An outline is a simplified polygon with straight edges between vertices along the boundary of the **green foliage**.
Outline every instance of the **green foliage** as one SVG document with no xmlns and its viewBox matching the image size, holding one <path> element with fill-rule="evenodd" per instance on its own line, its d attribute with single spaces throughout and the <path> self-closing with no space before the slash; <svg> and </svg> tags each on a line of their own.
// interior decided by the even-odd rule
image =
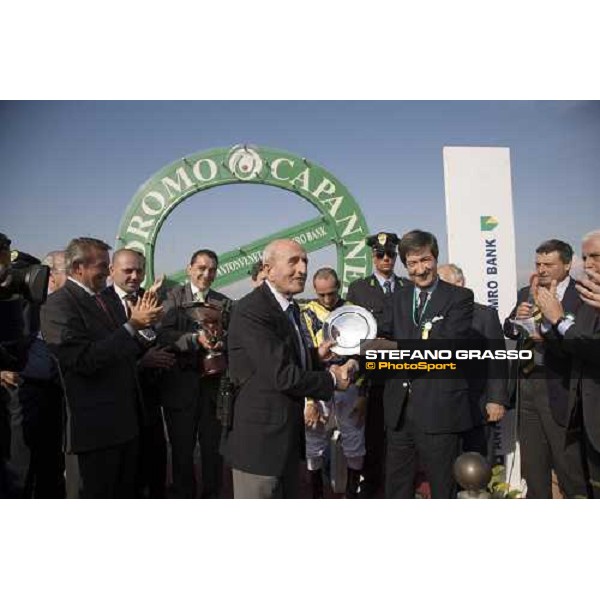
<svg viewBox="0 0 600 600">
<path fill-rule="evenodd" d="M 505 480 L 505 467 L 501 465 L 495 465 L 492 470 L 492 476 L 488 485 L 488 491 L 490 494 L 492 499 L 516 499 L 521 497 L 522 491 L 518 489 L 511 489 L 509 484 Z"/>
</svg>

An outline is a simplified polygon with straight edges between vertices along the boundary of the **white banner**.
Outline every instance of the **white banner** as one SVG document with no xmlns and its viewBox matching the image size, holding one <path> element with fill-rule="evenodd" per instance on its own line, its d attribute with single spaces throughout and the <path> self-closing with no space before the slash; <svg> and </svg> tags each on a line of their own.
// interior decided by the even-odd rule
<svg viewBox="0 0 600 600">
<path fill-rule="evenodd" d="M 476 302 L 492 306 L 498 310 L 501 321 L 508 315 L 516 300 L 516 264 L 511 182 L 510 153 L 509 148 L 477 147 L 443 147 L 449 261 L 463 268 L 466 279 L 466 285 L 474 291 Z"/>
<path fill-rule="evenodd" d="M 497 308 L 501 323 L 507 317 L 515 303 L 517 291 L 515 244 L 510 161 L 510 152 L 509 148 L 485 147 L 443 147 L 449 261 L 456 264 L 463 270 L 466 280 L 466 285 L 474 291 L 476 302 Z M 515 411 L 509 411 L 499 427 L 493 427 L 495 455 L 505 455 L 506 478 L 512 488 L 523 489 L 525 483 L 521 481 L 519 448 L 515 438 Z"/>
</svg>

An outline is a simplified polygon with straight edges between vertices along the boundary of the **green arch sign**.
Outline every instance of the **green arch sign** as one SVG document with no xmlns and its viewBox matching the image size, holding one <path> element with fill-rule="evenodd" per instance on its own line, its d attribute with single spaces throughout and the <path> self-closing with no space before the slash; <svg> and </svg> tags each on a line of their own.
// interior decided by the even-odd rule
<svg viewBox="0 0 600 600">
<path fill-rule="evenodd" d="M 370 253 L 365 243 L 368 230 L 364 216 L 358 204 L 344 185 L 325 169 L 303 158 L 281 150 L 245 145 L 237 145 L 230 148 L 217 148 L 185 157 L 161 169 L 138 189 L 122 218 L 117 237 L 117 248 L 133 248 L 143 253 L 147 261 L 145 286 L 154 279 L 154 254 L 157 237 L 164 222 L 177 205 L 194 194 L 220 185 L 239 184 L 266 184 L 295 193 L 311 203 L 321 213 L 318 217 L 220 254 L 215 288 L 223 287 L 247 277 L 250 266 L 260 258 L 263 249 L 270 241 L 280 238 L 296 239 L 309 253 L 334 244 L 337 250 L 337 270 L 343 285 L 341 292 L 345 294 L 352 280 L 371 274 Z M 187 278 L 184 270 L 168 276 L 171 280 L 182 282 Z"/>
</svg>

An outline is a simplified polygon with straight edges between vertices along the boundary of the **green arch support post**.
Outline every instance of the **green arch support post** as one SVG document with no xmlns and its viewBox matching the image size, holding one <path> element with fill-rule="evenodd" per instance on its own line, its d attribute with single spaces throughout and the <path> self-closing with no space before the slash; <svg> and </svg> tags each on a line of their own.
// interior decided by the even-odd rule
<svg viewBox="0 0 600 600">
<path fill-rule="evenodd" d="M 310 252 L 335 244 L 337 251 L 337 269 L 343 284 L 342 293 L 346 293 L 348 286 L 353 280 L 371 274 L 370 253 L 365 243 L 368 230 L 364 216 L 358 204 L 343 184 L 321 166 L 285 151 L 247 145 L 237 145 L 230 148 L 217 148 L 185 157 L 163 168 L 142 185 L 131 201 L 121 221 L 117 237 L 117 248 L 133 248 L 143 253 L 147 261 L 145 286 L 154 280 L 154 253 L 157 237 L 164 222 L 177 205 L 192 195 L 217 186 L 242 183 L 271 185 L 297 194 L 312 204 L 319 212 L 321 216 L 220 254 L 218 271 L 214 287 L 219 288 L 248 277 L 248 271 L 270 241 L 280 238 L 294 238 Z M 185 270 L 169 275 L 169 279 L 179 282 L 186 280 Z"/>
</svg>

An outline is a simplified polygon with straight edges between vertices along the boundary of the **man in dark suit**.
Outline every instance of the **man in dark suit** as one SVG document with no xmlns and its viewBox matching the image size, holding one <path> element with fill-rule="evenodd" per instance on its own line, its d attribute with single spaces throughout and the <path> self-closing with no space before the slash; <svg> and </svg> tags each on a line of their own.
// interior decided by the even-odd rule
<svg viewBox="0 0 600 600">
<path fill-rule="evenodd" d="M 325 343 L 313 352 L 307 348 L 301 335 L 299 309 L 292 296 L 304 290 L 307 270 L 307 254 L 299 244 L 291 240 L 275 240 L 265 248 L 263 259 L 266 281 L 238 302 L 233 309 L 228 339 L 230 374 L 238 389 L 233 412 L 233 424 L 226 441 L 225 454 L 233 469 L 234 498 L 296 498 L 298 493 L 299 464 L 304 448 L 304 427 L 303 410 L 305 397 L 330 400 L 337 382 L 338 389 L 346 389 L 350 381 L 344 367 L 332 366 L 329 371 L 316 370 L 318 357 L 327 358 L 332 343 Z"/>
<path fill-rule="evenodd" d="M 508 369 L 505 361 L 488 360 L 486 366 L 487 378 L 469 379 L 469 389 L 474 427 L 462 433 L 462 452 L 478 452 L 493 463 L 494 458 L 491 446 L 491 424 L 498 423 L 504 416 L 506 409 L 510 407 L 507 387 Z M 474 302 L 471 338 L 482 342 L 482 346 L 491 349 L 506 349 L 502 328 L 497 312 L 494 308 Z M 438 265 L 438 276 L 442 281 L 465 288 L 466 281 L 461 268 L 454 264 Z"/>
<path fill-rule="evenodd" d="M 553 289 L 565 312 L 570 318 L 577 313 L 581 303 L 575 288 L 575 283 L 569 275 L 573 253 L 571 246 L 561 240 L 551 239 L 540 244 L 536 250 L 536 273 L 532 278 L 533 284 L 519 290 L 516 305 L 504 324 L 504 332 L 507 337 L 520 340 L 523 348 L 534 350 L 534 360 L 520 365 L 518 376 L 518 417 L 522 472 L 527 484 L 527 498 L 552 498 L 552 469 L 557 474 L 559 486 L 567 498 L 586 496 L 586 489 L 580 450 L 578 443 L 565 445 L 565 430 L 568 420 L 569 380 L 571 369 L 571 358 L 558 344 L 543 340 L 540 334 L 541 314 L 535 300 L 539 289 Z M 514 324 L 514 320 L 529 320 L 535 327 L 534 335 L 528 335 Z"/>
<path fill-rule="evenodd" d="M 222 341 L 214 342 L 202 331 L 198 331 L 198 325 L 183 308 L 183 304 L 195 301 L 214 304 L 227 313 L 232 302 L 228 297 L 211 289 L 218 268 L 218 257 L 212 250 L 203 249 L 195 252 L 192 256 L 187 270 L 189 282 L 171 289 L 164 304 L 165 314 L 158 332 L 158 342 L 174 351 L 177 358 L 176 366 L 164 374 L 161 386 L 161 393 L 171 448 L 173 480 L 173 496 L 180 498 L 196 498 L 193 456 L 197 438 L 200 442 L 202 475 L 202 498 L 218 498 L 221 490 L 222 476 L 222 461 L 219 451 L 221 428 L 216 412 L 220 377 L 216 375 L 205 376 L 199 372 L 199 361 L 209 350 L 222 348 Z"/>
<path fill-rule="evenodd" d="M 370 311 L 380 327 L 385 305 L 390 302 L 393 295 L 399 293 L 406 281 L 394 273 L 397 254 L 398 236 L 394 233 L 380 232 L 367 238 L 367 243 L 372 249 L 373 273 L 369 277 L 353 281 L 348 288 L 347 300 Z M 360 486 L 360 498 L 373 498 L 381 486 L 384 462 L 385 434 L 383 411 L 383 383 L 371 381 L 367 393 L 367 405 L 365 423 L 365 440 L 366 452 L 363 469 L 363 481 Z"/>
<path fill-rule="evenodd" d="M 385 384 L 384 397 L 384 413 L 386 429 L 386 498 L 413 498 L 416 467 L 421 466 L 430 485 L 432 498 L 452 498 L 456 496 L 456 486 L 451 469 L 460 449 L 460 434 L 472 427 L 471 407 L 467 381 L 462 378 L 445 379 L 424 377 L 410 379 L 388 379 Z M 405 286 L 394 296 L 383 317 L 382 334 L 397 340 L 459 340 L 469 338 L 473 317 L 473 294 L 470 290 L 452 285 L 440 280 L 437 275 L 438 244 L 435 236 L 427 232 L 415 230 L 404 235 L 398 245 L 400 257 L 414 286 Z"/>
<path fill-rule="evenodd" d="M 583 450 L 585 476 L 588 484 L 587 493 L 589 497 L 600 498 L 600 302 L 600 231 L 595 231 L 585 236 L 582 241 L 582 257 L 585 269 L 585 276 L 575 285 L 583 303 L 571 318 L 557 297 L 557 284 L 553 281 L 549 288 L 540 288 L 537 293 L 537 301 L 544 318 L 540 330 L 548 342 L 559 342 L 561 350 L 572 356 L 567 415 L 566 436 L 565 447 L 575 444 Z"/>
<path fill-rule="evenodd" d="M 138 359 L 138 372 L 144 406 L 144 417 L 140 432 L 137 476 L 136 481 L 136 497 L 166 498 L 166 470 L 167 452 L 164 425 L 158 390 L 162 369 L 171 369 L 175 363 L 174 354 L 157 345 L 153 345 Z M 131 249 L 119 249 L 113 255 L 109 271 L 113 284 L 102 291 L 102 296 L 118 324 L 124 324 L 131 314 L 131 306 L 145 293 L 141 287 L 145 274 L 145 257 L 140 253 Z"/>
<path fill-rule="evenodd" d="M 25 320 L 28 325 L 30 343 L 28 349 L 27 363 L 21 374 L 23 382 L 19 389 L 19 400 L 22 410 L 23 438 L 30 451 L 30 457 L 24 496 L 38 498 L 65 498 L 65 458 L 63 448 L 63 393 L 55 361 L 52 357 L 40 333 L 39 308 L 31 304 L 26 304 Z M 47 254 L 42 263 L 50 268 L 48 287 L 48 294 L 52 294 L 62 287 L 67 279 L 65 264 L 64 251 L 54 251 Z"/>
<path fill-rule="evenodd" d="M 139 332 L 157 321 L 162 312 L 156 297 L 146 295 L 131 307 L 131 315 L 127 322 L 121 325 L 115 321 L 99 292 L 104 289 L 109 270 L 109 245 L 93 238 L 78 238 L 71 241 L 65 251 L 65 262 L 69 278 L 62 288 L 50 296 L 41 313 L 41 330 L 51 352 L 57 357 L 65 392 L 67 413 L 66 451 L 77 454 L 82 485 L 82 496 L 89 498 L 134 498 L 134 488 L 140 415 L 141 408 L 136 363 L 144 348 Z"/>
</svg>

